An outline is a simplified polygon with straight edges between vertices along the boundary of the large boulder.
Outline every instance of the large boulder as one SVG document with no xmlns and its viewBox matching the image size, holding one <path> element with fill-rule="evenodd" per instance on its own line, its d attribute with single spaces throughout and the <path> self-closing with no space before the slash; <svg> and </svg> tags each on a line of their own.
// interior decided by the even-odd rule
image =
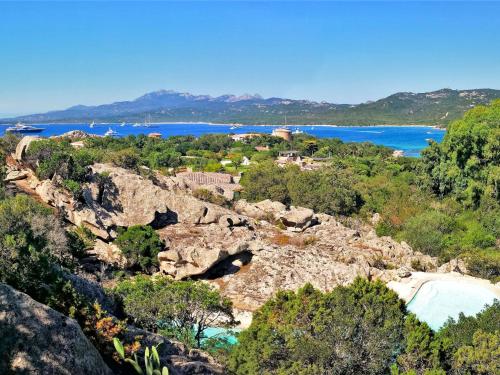
<svg viewBox="0 0 500 375">
<path fill-rule="evenodd" d="M 44 305 L 37 302 L 27 295 L 17 291 L 5 284 L 0 283 L 0 346 L 3 350 L 0 354 L 0 373 L 17 373 L 39 375 L 45 374 L 58 375 L 111 375 L 112 373 L 105 363 L 96 349 L 85 336 L 76 321 L 67 317 Z"/>
<path fill-rule="evenodd" d="M 112 226 L 123 226 L 170 223 L 201 224 L 207 224 L 216 223 L 223 216 L 234 215 L 232 211 L 216 205 L 196 199 L 185 191 L 167 188 L 156 184 L 152 181 L 125 169 L 103 164 L 96 164 L 91 168 L 94 176 L 85 196 L 87 206 L 94 210 L 98 216 L 109 218 L 112 225 L 108 225 L 108 229 Z M 98 185 L 98 179 L 101 174 L 107 175 L 108 182 Z M 91 192 L 98 190 L 97 194 Z"/>
<path fill-rule="evenodd" d="M 172 276 L 177 279 L 181 279 L 205 273 L 216 264 L 229 257 L 243 252 L 248 250 L 251 242 L 255 236 L 254 232 L 244 226 L 230 228 L 226 226 L 217 224 L 212 224 L 205 226 L 183 225 L 179 224 L 169 226 L 159 231 L 160 236 L 169 242 L 169 249 L 159 253 L 158 257 L 161 271 Z"/>
<path fill-rule="evenodd" d="M 247 202 L 246 200 L 242 199 L 235 203 L 234 210 L 239 213 L 256 219 L 281 222 L 288 230 L 297 232 L 302 231 L 313 225 L 318 221 L 312 209 L 292 206 L 288 208 L 280 202 L 272 201 L 268 199 L 260 202 L 254 203 Z"/>
<path fill-rule="evenodd" d="M 311 209 L 300 207 L 292 207 L 287 211 L 282 211 L 275 216 L 290 230 L 295 231 L 301 231 L 309 227 L 313 224 L 314 211 Z"/>
<path fill-rule="evenodd" d="M 208 202 L 202 201 L 194 197 L 187 191 L 181 189 L 182 184 L 176 184 L 170 179 L 152 180 L 141 176 L 129 170 L 104 164 L 96 164 L 91 167 L 90 182 L 83 185 L 82 192 L 83 202 L 75 200 L 70 194 L 59 187 L 55 180 L 46 180 L 33 184 L 34 189 L 43 201 L 59 209 L 67 220 L 78 226 L 85 226 L 101 239 L 110 240 L 117 236 L 116 228 L 137 225 L 152 225 L 159 228 L 169 224 L 181 223 L 186 224 L 208 224 L 217 223 L 221 220 L 229 226 L 239 225 L 246 219 L 225 208 Z"/>
<path fill-rule="evenodd" d="M 36 140 L 41 139 L 37 136 L 26 136 L 21 139 L 21 140 L 17 145 L 15 152 L 13 156 L 16 161 L 22 161 L 31 143 L 32 142 Z"/>
<path fill-rule="evenodd" d="M 272 201 L 268 199 L 257 203 L 250 203 L 243 199 L 236 201 L 234 208 L 236 212 L 257 219 L 274 219 L 275 215 L 280 213 L 286 211 L 286 206 L 280 202 Z"/>
<path fill-rule="evenodd" d="M 93 249 L 90 250 L 86 253 L 91 256 L 95 256 L 99 260 L 107 264 L 113 265 L 119 268 L 126 268 L 128 264 L 127 258 L 123 254 L 119 247 L 112 243 L 107 243 L 98 238 L 95 242 Z"/>
</svg>

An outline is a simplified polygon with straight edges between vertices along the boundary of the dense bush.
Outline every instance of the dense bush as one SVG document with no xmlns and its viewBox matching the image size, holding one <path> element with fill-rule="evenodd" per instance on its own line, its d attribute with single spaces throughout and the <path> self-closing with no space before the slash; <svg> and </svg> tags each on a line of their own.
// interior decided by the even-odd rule
<svg viewBox="0 0 500 375">
<path fill-rule="evenodd" d="M 251 201 L 260 201 L 265 199 L 269 199 L 287 204 L 291 204 L 291 201 L 286 184 L 286 170 L 277 166 L 276 164 L 271 161 L 265 162 L 249 169 L 243 176 L 240 182 L 244 188 L 243 197 Z"/>
<path fill-rule="evenodd" d="M 211 191 L 206 189 L 200 188 L 193 191 L 193 196 L 201 200 L 212 203 L 217 205 L 224 206 L 228 204 L 228 200 L 223 196 L 219 194 L 214 193 Z"/>
<path fill-rule="evenodd" d="M 152 272 L 158 265 L 158 261 L 157 257 L 159 252 L 164 248 L 164 244 L 158 235 L 151 226 L 134 225 L 125 229 L 120 229 L 119 234 L 114 243 L 121 249 L 132 268 L 137 268 L 146 272 Z"/>
<path fill-rule="evenodd" d="M 66 314 L 74 313 L 74 309 L 81 305 L 81 298 L 76 292 L 71 284 L 64 276 L 64 268 L 72 265 L 73 258 L 66 234 L 60 223 L 50 210 L 42 206 L 27 196 L 19 195 L 0 202 L 0 281 L 6 283 L 40 301 Z"/>
<path fill-rule="evenodd" d="M 428 211 L 409 219 L 404 225 L 402 236 L 415 250 L 434 256 L 440 256 L 445 247 L 448 236 L 453 229 L 453 219 L 443 213 L 435 211 Z"/>
<path fill-rule="evenodd" d="M 332 292 L 324 294 L 308 285 L 296 292 L 281 292 L 255 313 L 251 326 L 240 334 L 238 345 L 231 354 L 228 367 L 236 374 L 256 374 L 260 373 L 279 374 L 376 374 L 387 373 L 393 356 L 400 348 L 404 335 L 405 305 L 395 294 L 379 282 L 373 283 L 358 278 L 350 287 L 336 287 Z"/>
<path fill-rule="evenodd" d="M 344 171 L 333 167 L 315 171 L 302 171 L 296 166 L 291 166 L 284 168 L 278 166 L 272 162 L 264 162 L 249 169 L 242 177 L 241 183 L 244 188 L 243 197 L 251 201 L 259 201 L 267 199 L 297 206 L 307 207 L 319 212 L 330 214 L 350 214 L 357 211 L 361 205 L 361 196 L 352 186 L 353 177 Z"/>
<path fill-rule="evenodd" d="M 441 144 L 434 143 L 422 153 L 426 170 L 432 181 L 432 189 L 441 196 L 452 194 L 465 205 L 469 207 L 477 207 L 480 203 L 483 196 L 489 196 L 500 201 L 500 100 L 496 100 L 489 106 L 478 106 L 466 113 L 463 118 L 452 123 L 449 127 L 446 135 Z"/>
<path fill-rule="evenodd" d="M 353 177 L 341 170 L 334 168 L 327 168 L 317 171 L 307 171 L 288 175 L 287 186 L 291 202 L 294 206 L 301 206 L 310 208 L 317 212 L 321 212 L 334 215 L 337 214 L 348 215 L 358 211 L 362 204 L 361 195 L 352 186 Z"/>
<path fill-rule="evenodd" d="M 236 374 L 378 374 L 407 375 L 458 375 L 497 374 L 499 369 L 500 302 L 496 301 L 492 306 L 487 307 L 475 317 L 460 316 L 457 322 L 450 319 L 439 332 L 432 331 L 426 323 L 422 323 L 412 314 L 407 313 L 404 302 L 381 283 L 358 279 L 349 287 L 338 287 L 327 293 L 321 293 L 308 285 L 296 292 L 281 292 L 257 311 L 250 327 L 239 335 L 239 343 L 231 353 L 228 361 L 229 369 Z"/>
<path fill-rule="evenodd" d="M 117 295 L 121 297 L 125 313 L 139 326 L 155 332 L 159 332 L 169 337 L 175 338 L 189 345 L 201 347 L 205 330 L 218 319 L 225 319 L 232 324 L 233 320 L 231 302 L 227 299 L 220 296 L 219 292 L 213 289 L 207 283 L 192 281 L 174 281 L 167 277 L 156 277 L 138 276 L 132 279 L 121 281 L 114 290 Z"/>
</svg>

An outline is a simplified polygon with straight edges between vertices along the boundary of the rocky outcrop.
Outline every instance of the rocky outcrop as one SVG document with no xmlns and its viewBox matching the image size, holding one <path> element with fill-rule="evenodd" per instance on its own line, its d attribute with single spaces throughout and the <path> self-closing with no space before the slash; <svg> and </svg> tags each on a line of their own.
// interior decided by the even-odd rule
<svg viewBox="0 0 500 375">
<path fill-rule="evenodd" d="M 313 210 L 307 208 L 291 206 L 289 209 L 283 203 L 266 200 L 256 203 L 250 203 L 245 200 L 239 200 L 235 205 L 235 211 L 253 218 L 261 220 L 270 220 L 276 222 L 281 222 L 290 231 L 300 232 L 318 222 Z"/>
<path fill-rule="evenodd" d="M 9 168 L 8 170 L 7 168 L 5 179 L 4 177 L 4 182 L 10 182 L 25 179 L 29 176 L 29 172 L 25 170 L 21 170 L 13 169 Z"/>
<path fill-rule="evenodd" d="M 104 362 L 100 355 L 84 335 L 76 321 L 65 316 L 46 306 L 35 301 L 25 294 L 17 291 L 5 284 L 0 284 L 0 344 L 2 348 L 0 364 L 0 373 L 8 373 L 68 375 L 111 375 L 112 373 Z"/>
<path fill-rule="evenodd" d="M 41 139 L 37 136 L 24 136 L 17 145 L 16 148 L 15 152 L 13 156 L 16 161 L 22 161 L 24 158 L 27 150 L 32 142 L 36 140 Z"/>
<path fill-rule="evenodd" d="M 29 183 L 43 201 L 59 209 L 67 220 L 78 226 L 85 226 L 100 238 L 107 240 L 117 237 L 116 228 L 134 225 L 146 225 L 150 224 L 157 227 L 178 223 L 189 224 L 207 224 L 218 223 L 223 217 L 226 223 L 241 223 L 245 219 L 230 210 L 195 198 L 169 178 L 163 179 L 157 185 L 151 180 L 125 169 L 103 164 L 96 164 L 91 168 L 90 182 L 83 185 L 83 202 L 75 200 L 70 194 L 59 187 L 55 180 L 38 181 L 34 176 Z"/>
<path fill-rule="evenodd" d="M 169 226 L 159 231 L 160 236 L 169 244 L 168 250 L 164 251 L 159 254 L 160 269 L 163 273 L 168 274 L 177 279 L 181 279 L 192 276 L 204 274 L 206 272 L 216 264 L 229 257 L 243 252 L 248 250 L 250 242 L 255 239 L 255 232 L 244 226 L 236 227 L 230 227 L 227 222 L 223 225 L 217 224 L 212 224 L 205 226 L 200 226 L 179 224 Z"/>
<path fill-rule="evenodd" d="M 277 219 L 291 231 L 302 231 L 307 228 L 314 224 L 314 211 L 310 209 L 306 208 L 299 207 L 297 208 L 292 206 L 289 210 L 281 212 L 276 215 Z"/>
<path fill-rule="evenodd" d="M 119 268 L 126 268 L 128 264 L 127 260 L 118 246 L 112 243 L 106 243 L 100 239 L 96 239 L 93 249 L 88 251 L 86 255 L 93 256 L 104 263 L 113 265 Z"/>
<path fill-rule="evenodd" d="M 211 270 L 210 283 L 220 289 L 223 294 L 232 300 L 236 308 L 245 311 L 253 311 L 262 305 L 279 290 L 295 290 L 308 283 L 324 291 L 328 291 L 339 285 L 348 285 L 358 276 L 386 281 L 400 278 L 397 271 L 402 268 L 412 272 L 415 263 L 425 266 L 430 272 L 436 270 L 437 259 L 413 251 L 405 242 L 400 244 L 388 237 L 377 237 L 373 231 L 368 229 L 361 231 L 347 228 L 329 215 L 321 215 L 321 224 L 311 227 L 300 233 L 281 231 L 269 224 L 262 224 L 256 231 L 255 239 L 249 242 L 248 247 L 252 259 L 237 266 L 233 259 L 222 262 Z"/>
</svg>

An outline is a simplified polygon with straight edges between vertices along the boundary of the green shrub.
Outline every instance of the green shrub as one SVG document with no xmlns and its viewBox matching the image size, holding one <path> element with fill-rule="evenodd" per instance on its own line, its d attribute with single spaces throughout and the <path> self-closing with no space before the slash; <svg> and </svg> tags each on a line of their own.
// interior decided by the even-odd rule
<svg viewBox="0 0 500 375">
<path fill-rule="evenodd" d="M 149 277 L 141 275 L 131 279 L 119 282 L 114 292 L 122 298 L 125 313 L 139 326 L 154 332 L 159 332 L 169 337 L 178 339 L 186 344 L 201 347 L 205 331 L 209 325 L 214 323 L 216 318 L 226 318 L 231 325 L 233 321 L 231 302 L 206 283 L 193 281 L 174 281 L 167 277 Z"/>
<path fill-rule="evenodd" d="M 140 161 L 140 157 L 138 153 L 132 148 L 128 148 L 120 150 L 113 152 L 107 156 L 107 160 L 108 160 L 113 164 L 118 167 L 124 168 L 126 169 L 137 170 Z"/>
<path fill-rule="evenodd" d="M 157 257 L 159 252 L 164 248 L 164 244 L 158 235 L 151 226 L 134 225 L 124 230 L 120 228 L 119 234 L 115 241 L 115 243 L 122 251 L 126 257 L 131 267 L 139 269 L 146 272 L 152 272 L 158 265 L 158 261 Z"/>
<path fill-rule="evenodd" d="M 453 220 L 448 216 L 442 213 L 435 211 L 428 211 L 410 219 L 405 223 L 401 238 L 405 239 L 415 250 L 434 256 L 440 256 L 445 248 L 447 239 L 454 227 Z"/>
<path fill-rule="evenodd" d="M 66 234 L 59 220 L 53 216 L 51 211 L 25 195 L 18 195 L 0 202 L 0 282 L 4 282 L 29 295 L 37 301 L 46 304 L 67 315 L 75 314 L 77 309 L 83 304 L 82 299 L 65 276 L 65 268 L 72 266 L 73 257 L 70 250 Z"/>
<path fill-rule="evenodd" d="M 280 292 L 255 313 L 250 327 L 238 336 L 239 343 L 231 353 L 228 364 L 230 370 L 237 374 L 258 374 L 262 373 L 277 374 L 380 374 L 388 372 L 393 356 L 401 347 L 404 333 L 405 305 L 397 296 L 380 282 L 373 283 L 358 278 L 353 284 L 347 287 L 338 287 L 328 293 L 322 293 L 308 285 L 296 292 Z"/>
<path fill-rule="evenodd" d="M 201 188 L 193 191 L 193 196 L 201 200 L 212 203 L 217 205 L 224 206 L 228 204 L 228 203 L 227 199 L 223 196 L 219 194 L 216 194 L 206 189 Z"/>
</svg>

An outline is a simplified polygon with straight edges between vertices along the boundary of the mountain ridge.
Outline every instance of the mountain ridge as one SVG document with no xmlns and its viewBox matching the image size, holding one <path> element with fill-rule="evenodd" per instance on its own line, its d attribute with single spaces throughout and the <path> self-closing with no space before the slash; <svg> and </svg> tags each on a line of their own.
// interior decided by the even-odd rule
<svg viewBox="0 0 500 375">
<path fill-rule="evenodd" d="M 100 121 L 105 122 L 141 122 L 147 117 L 156 122 L 205 122 L 257 124 L 300 124 L 365 125 L 385 124 L 398 125 L 446 125 L 451 121 L 462 116 L 465 111 L 477 105 L 487 104 L 496 98 L 500 98 L 500 90 L 490 89 L 473 89 L 463 90 L 442 89 L 434 91 L 421 93 L 399 92 L 378 100 L 357 104 L 337 104 L 324 101 L 320 102 L 303 99 L 292 99 L 275 97 L 265 98 L 257 94 L 232 95 L 228 94 L 219 96 L 201 95 L 170 90 L 159 90 L 147 93 L 131 101 L 120 101 L 102 105 L 88 106 L 79 104 L 65 109 L 4 119 L 0 122 L 9 122 L 18 121 L 43 123 Z"/>
</svg>

